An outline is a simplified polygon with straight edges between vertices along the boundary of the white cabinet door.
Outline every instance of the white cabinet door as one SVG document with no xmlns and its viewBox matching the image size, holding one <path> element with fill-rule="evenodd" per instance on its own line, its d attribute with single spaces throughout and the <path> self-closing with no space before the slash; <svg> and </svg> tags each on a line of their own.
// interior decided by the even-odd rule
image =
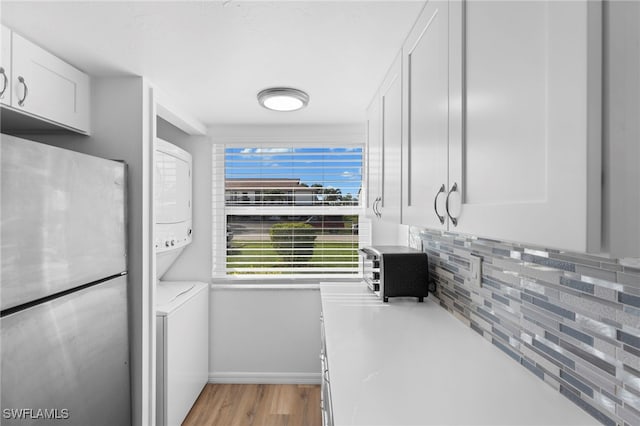
<svg viewBox="0 0 640 426">
<path fill-rule="evenodd" d="M 380 213 L 383 220 L 395 223 L 400 223 L 401 217 L 401 169 L 402 117 L 402 67 L 401 56 L 399 53 L 381 86 L 380 104 L 382 111 L 382 141 L 381 145 L 382 157 L 382 171 Z"/>
<path fill-rule="evenodd" d="M 600 67 L 588 66 L 599 62 L 598 3 L 585 1 L 565 2 L 542 1 L 498 2 L 472 1 L 452 4 L 452 33 L 465 34 L 464 38 L 452 39 L 452 58 L 464 65 L 458 81 L 453 69 L 452 88 L 462 86 L 465 92 L 460 99 L 452 99 L 453 105 L 461 104 L 463 113 L 459 116 L 452 114 L 452 128 L 460 127 L 463 133 L 450 139 L 449 178 L 452 214 L 459 221 L 454 230 L 488 237 L 581 251 L 588 249 L 588 229 L 593 230 L 590 205 L 599 208 L 599 185 L 589 185 L 588 160 L 595 153 L 592 149 L 600 143 Z"/>
<path fill-rule="evenodd" d="M 444 1 L 429 1 L 420 15 L 403 48 L 404 74 L 406 83 L 405 96 L 405 133 L 403 143 L 403 197 L 402 224 L 419 225 L 434 228 L 446 227 L 445 201 L 448 184 L 447 180 L 448 162 L 448 127 L 449 105 L 448 82 L 448 3 Z"/>
<path fill-rule="evenodd" d="M 640 258 L 640 120 L 640 42 L 640 2 L 609 2 L 607 6 L 605 47 L 607 54 L 605 64 L 605 74 L 607 89 L 605 103 L 607 107 L 603 116 L 605 121 L 604 129 L 606 149 L 608 154 L 603 166 L 604 183 L 603 196 L 607 201 L 603 215 L 603 239 L 610 255 L 617 258 L 625 257 Z"/>
<path fill-rule="evenodd" d="M 0 70 L 0 104 L 10 105 L 11 101 L 11 91 L 10 87 L 11 75 L 11 30 L 4 26 L 1 26 L 1 33 Z"/>
<path fill-rule="evenodd" d="M 368 159 L 367 164 L 367 185 L 366 208 L 367 216 L 373 218 L 377 218 L 377 208 L 380 201 L 381 191 L 380 185 L 381 183 L 381 148 L 380 144 L 381 140 L 381 122 L 379 97 L 377 93 L 367 111 L 367 155 Z"/>
<path fill-rule="evenodd" d="M 85 74 L 17 34 L 13 32 L 12 43 L 12 82 L 11 86 L 12 96 L 12 108 L 85 132 L 89 132 L 89 77 Z"/>
</svg>

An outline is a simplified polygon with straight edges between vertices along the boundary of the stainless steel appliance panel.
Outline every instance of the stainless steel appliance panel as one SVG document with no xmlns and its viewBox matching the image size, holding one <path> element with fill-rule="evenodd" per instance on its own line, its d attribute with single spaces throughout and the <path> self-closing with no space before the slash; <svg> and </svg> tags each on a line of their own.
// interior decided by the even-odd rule
<svg viewBox="0 0 640 426">
<path fill-rule="evenodd" d="M 127 323 L 126 275 L 69 294 L 6 316 L 0 320 L 3 354 L 1 362 L 1 404 L 3 411 L 2 425 L 51 424 L 109 426 L 130 424 L 130 407 Z M 64 410 L 68 410 L 66 420 L 5 419 L 6 409 L 32 409 L 31 418 L 40 409 L 56 410 L 58 417 L 64 417 Z"/>
<path fill-rule="evenodd" d="M 1 306 L 2 310 L 125 271 L 126 267 L 125 230 L 125 167 L 123 163 L 98 158 L 2 134 L 0 142 L 1 156 L 1 191 L 2 297 Z"/>
</svg>

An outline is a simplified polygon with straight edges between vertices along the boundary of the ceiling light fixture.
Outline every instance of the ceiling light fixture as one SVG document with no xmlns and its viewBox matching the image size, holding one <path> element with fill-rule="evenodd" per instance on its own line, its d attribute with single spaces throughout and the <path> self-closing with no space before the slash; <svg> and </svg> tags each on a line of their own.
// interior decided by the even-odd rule
<svg viewBox="0 0 640 426">
<path fill-rule="evenodd" d="M 265 108 L 276 111 L 295 111 L 305 107 L 309 103 L 309 98 L 308 94 L 298 89 L 283 87 L 275 87 L 260 91 L 257 96 L 258 102 Z"/>
</svg>

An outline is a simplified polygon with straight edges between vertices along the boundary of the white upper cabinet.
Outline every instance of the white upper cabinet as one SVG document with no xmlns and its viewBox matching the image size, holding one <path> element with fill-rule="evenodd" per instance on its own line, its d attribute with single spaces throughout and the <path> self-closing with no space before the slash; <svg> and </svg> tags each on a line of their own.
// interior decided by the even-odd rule
<svg viewBox="0 0 640 426">
<path fill-rule="evenodd" d="M 603 166 L 603 199 L 607 201 L 604 205 L 603 218 L 603 245 L 612 257 L 640 258 L 640 71 L 640 11 L 640 2 L 607 2 L 606 7 L 605 35 L 603 41 L 603 47 L 606 52 L 604 64 L 605 85 L 607 89 L 603 101 L 607 107 L 603 115 L 603 151 L 607 152 Z"/>
<path fill-rule="evenodd" d="M 577 1 L 573 2 L 494 2 L 473 1 L 463 3 L 451 1 L 450 34 L 450 66 L 449 207 L 457 226 L 451 221 L 448 229 L 488 237 L 581 251 L 599 248 L 600 171 L 599 162 L 600 133 L 601 47 L 600 5 L 596 2 Z"/>
<path fill-rule="evenodd" d="M 12 129 L 13 119 L 18 114 L 22 117 L 35 117 L 43 123 L 48 123 L 83 133 L 89 133 L 90 127 L 90 81 L 89 76 L 2 25 L 2 61 L 1 66 L 5 74 L 0 73 L 0 79 L 7 79 L 0 82 L 0 89 L 4 88 L 4 81 L 8 82 L 7 87 L 0 100 L 1 104 L 6 107 L 3 128 Z M 33 123 L 33 127 L 29 127 L 28 121 L 20 119 L 16 121 L 19 125 L 19 130 L 40 129 L 40 124 Z"/>
<path fill-rule="evenodd" d="M 380 101 L 377 93 L 367 110 L 367 185 L 366 208 L 367 216 L 374 218 L 379 217 L 378 208 L 381 198 L 381 124 Z"/>
<path fill-rule="evenodd" d="M 402 223 L 437 228 L 446 228 L 445 200 L 448 188 L 448 122 L 449 113 L 448 14 L 448 3 L 444 1 L 430 1 L 426 5 L 406 41 L 403 50 L 404 77 L 405 81 L 404 100 L 405 109 L 402 170 L 403 176 L 403 190 Z"/>
<path fill-rule="evenodd" d="M 401 174 L 402 110 L 402 66 L 400 53 L 398 54 L 367 111 L 368 157 L 367 213 L 370 217 L 392 223 L 400 223 L 401 201 L 401 187 L 402 183 Z"/>
<path fill-rule="evenodd" d="M 380 89 L 380 103 L 382 115 L 382 134 L 381 149 L 382 153 L 381 166 L 381 199 L 379 207 L 380 216 L 383 220 L 395 223 L 400 223 L 401 217 L 401 158 L 402 128 L 402 68 L 401 55 L 399 54 L 390 69 Z"/>
<path fill-rule="evenodd" d="M 0 70 L 0 104 L 6 105 L 10 105 L 11 101 L 10 95 L 11 93 L 10 89 L 11 75 L 11 32 L 7 27 L 1 26 L 1 33 Z"/>
<path fill-rule="evenodd" d="M 85 74 L 14 32 L 12 47 L 12 107 L 45 119 L 85 132 L 89 132 L 89 77 Z"/>
<path fill-rule="evenodd" d="M 402 223 L 461 232 L 493 238 L 580 251 L 600 250 L 601 168 L 601 3 L 596 1 L 553 2 L 549 1 L 498 2 L 490 1 L 428 1 L 403 46 L 405 89 L 403 99 L 405 109 L 402 163 Z"/>
</svg>

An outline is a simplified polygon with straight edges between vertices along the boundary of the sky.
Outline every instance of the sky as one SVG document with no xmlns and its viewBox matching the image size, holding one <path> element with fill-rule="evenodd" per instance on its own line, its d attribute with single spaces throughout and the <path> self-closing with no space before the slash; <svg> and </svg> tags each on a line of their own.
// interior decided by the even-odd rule
<svg viewBox="0 0 640 426">
<path fill-rule="evenodd" d="M 290 147 L 286 148 L 225 148 L 225 178 L 295 178 L 308 185 L 321 184 L 325 187 L 339 188 L 343 194 L 351 193 L 356 198 L 361 185 L 363 163 L 362 159 L 363 151 L 362 147 L 330 148 Z"/>
</svg>

